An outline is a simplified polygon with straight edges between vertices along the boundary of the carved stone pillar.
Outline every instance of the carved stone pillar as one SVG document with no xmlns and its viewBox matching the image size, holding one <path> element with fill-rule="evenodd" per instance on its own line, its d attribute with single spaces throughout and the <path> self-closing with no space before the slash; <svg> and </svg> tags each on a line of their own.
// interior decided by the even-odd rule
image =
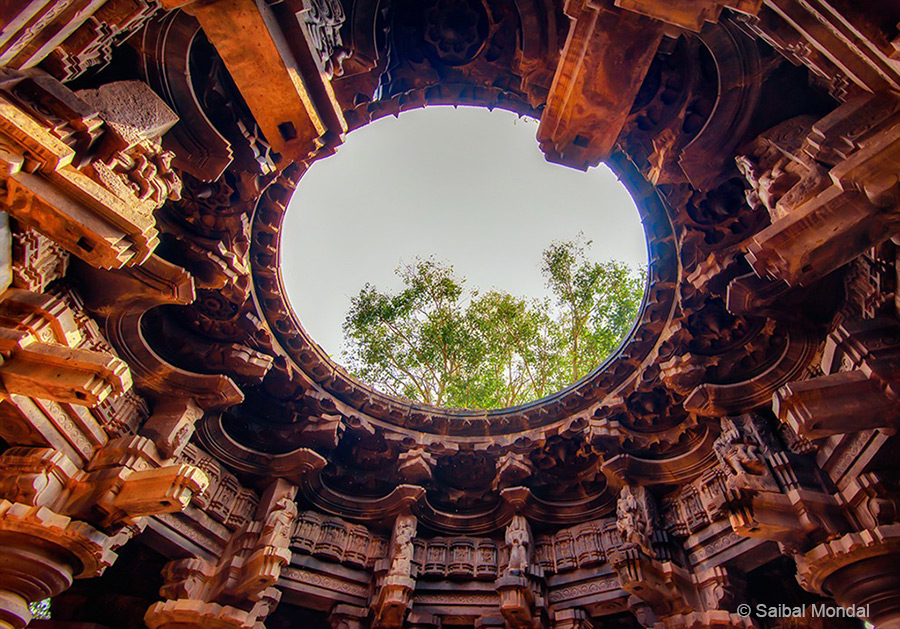
<svg viewBox="0 0 900 629">
<path fill-rule="evenodd" d="M 411 606 L 412 595 L 415 589 L 416 582 L 413 570 L 414 539 L 417 527 L 417 517 L 407 514 L 398 516 L 394 524 L 389 551 L 387 571 L 383 577 L 372 607 L 374 614 L 373 627 L 398 628 L 403 626 L 405 617 Z"/>
<path fill-rule="evenodd" d="M 845 535 L 835 540 L 818 545 L 808 552 L 795 556 L 800 584 L 809 591 L 833 597 L 838 604 L 845 608 L 853 608 L 858 618 L 866 618 L 878 628 L 900 627 L 900 570 L 896 569 L 900 561 L 900 524 L 892 524 Z"/>
<path fill-rule="evenodd" d="M 186 507 L 192 496 L 205 488 L 207 481 L 203 473 L 189 465 L 161 465 L 151 442 L 141 438 L 111 440 L 83 469 L 61 453 L 48 448 L 14 447 L 6 450 L 0 458 L 0 626 L 22 628 L 32 619 L 27 603 L 48 598 L 66 589 L 75 577 L 97 577 L 116 560 L 115 550 L 143 528 L 145 516 L 179 511 Z"/>
<path fill-rule="evenodd" d="M 70 254 L 50 239 L 39 232 L 14 223 L 11 227 L 12 233 L 12 283 L 15 287 L 36 292 L 44 292 L 46 286 L 51 282 L 64 276 L 67 270 Z"/>
<path fill-rule="evenodd" d="M 508 556 L 507 566 L 496 582 L 496 587 L 500 597 L 500 610 L 510 627 L 529 628 L 540 622 L 540 597 L 535 595 L 539 588 L 538 578 L 543 577 L 541 567 L 532 564 L 534 541 L 531 529 L 525 517 L 517 514 L 512 519 L 506 530 L 505 539 Z"/>
<path fill-rule="evenodd" d="M 3 500 L 0 504 L 0 598 L 0 626 L 12 628 L 25 627 L 32 618 L 27 603 L 51 597 L 68 588 L 75 576 L 91 577 L 100 574 L 112 561 L 113 541 L 92 528 L 46 509 L 32 507 Z"/>
<path fill-rule="evenodd" d="M 147 612 L 144 619 L 149 629 L 184 629 L 188 628 L 253 629 L 260 626 L 262 621 L 279 602 L 281 594 L 274 586 L 280 576 L 282 567 L 291 561 L 290 540 L 297 512 L 294 500 L 298 488 L 280 479 L 271 484 L 260 501 L 257 520 L 235 531 L 217 563 L 198 559 L 183 559 L 170 562 L 164 570 L 165 583 L 160 592 L 167 600 L 154 604 Z"/>
</svg>

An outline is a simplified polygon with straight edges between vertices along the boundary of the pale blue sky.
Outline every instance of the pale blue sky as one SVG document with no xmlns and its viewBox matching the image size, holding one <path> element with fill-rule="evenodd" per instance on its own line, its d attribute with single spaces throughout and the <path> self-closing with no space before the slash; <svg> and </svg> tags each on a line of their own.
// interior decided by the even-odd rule
<svg viewBox="0 0 900 629">
<path fill-rule="evenodd" d="M 291 201 L 282 236 L 282 269 L 288 297 L 309 335 L 334 357 L 341 355 L 342 324 L 352 298 L 367 281 L 382 289 L 399 287 L 394 271 L 401 263 L 432 255 L 453 265 L 472 287 L 501 289 L 516 295 L 539 297 L 548 295 L 540 269 L 541 252 L 552 240 L 569 240 L 581 232 L 594 241 L 592 252 L 598 260 L 617 259 L 635 266 L 646 264 L 646 246 L 637 212 L 627 191 L 604 165 L 585 173 L 546 162 L 534 138 L 538 124 L 505 111 L 476 108 L 432 107 L 382 119 L 349 134 L 336 154 L 314 164 L 304 176 Z"/>
</svg>

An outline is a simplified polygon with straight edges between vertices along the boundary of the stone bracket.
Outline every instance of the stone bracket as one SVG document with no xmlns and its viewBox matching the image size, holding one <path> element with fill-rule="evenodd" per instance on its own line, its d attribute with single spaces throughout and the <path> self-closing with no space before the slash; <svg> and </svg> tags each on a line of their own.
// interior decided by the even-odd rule
<svg viewBox="0 0 900 629">
<path fill-rule="evenodd" d="M 214 45 L 266 138 L 275 150 L 291 161 L 306 161 L 325 146 L 332 147 L 340 142 L 340 137 L 346 130 L 346 124 L 327 77 L 318 71 L 318 61 L 296 17 L 292 21 L 275 17 L 278 8 L 260 0 L 217 0 L 213 2 L 185 2 L 181 0 L 167 0 L 162 3 L 167 8 L 179 7 L 197 18 L 210 42 Z M 304 10 L 299 2 L 289 2 L 294 11 Z"/>
<path fill-rule="evenodd" d="M 648 18 L 614 8 L 601 0 L 568 0 L 564 10 L 572 20 L 568 36 L 538 128 L 537 139 L 548 160 L 582 170 L 596 166 L 610 155 L 661 41 L 662 33 L 659 23 Z"/>
</svg>

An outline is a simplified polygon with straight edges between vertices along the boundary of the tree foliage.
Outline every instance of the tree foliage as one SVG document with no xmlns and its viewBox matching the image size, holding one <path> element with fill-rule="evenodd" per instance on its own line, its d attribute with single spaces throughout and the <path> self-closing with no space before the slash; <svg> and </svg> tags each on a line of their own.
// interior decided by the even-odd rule
<svg viewBox="0 0 900 629">
<path fill-rule="evenodd" d="M 556 334 L 560 335 L 560 347 L 569 370 L 569 382 L 574 382 L 602 362 L 617 346 L 636 318 L 643 293 L 643 286 L 639 277 L 625 264 L 613 261 L 603 263 L 591 261 L 588 256 L 590 243 L 577 240 L 552 243 L 543 253 L 542 272 L 556 300 L 558 311 Z"/>
<path fill-rule="evenodd" d="M 528 300 L 495 289 L 483 293 L 466 287 L 464 278 L 457 276 L 450 265 L 422 258 L 396 269 L 403 288 L 395 293 L 382 292 L 368 283 L 353 299 L 344 324 L 345 347 L 343 360 L 357 377 L 388 393 L 434 405 L 467 408 L 492 408 L 512 406 L 537 399 L 571 384 L 600 364 L 618 345 L 636 318 L 643 292 L 642 274 L 617 261 L 599 262 L 589 259 L 590 242 L 580 237 L 572 241 L 554 242 L 543 252 L 542 271 L 553 298 Z"/>
</svg>

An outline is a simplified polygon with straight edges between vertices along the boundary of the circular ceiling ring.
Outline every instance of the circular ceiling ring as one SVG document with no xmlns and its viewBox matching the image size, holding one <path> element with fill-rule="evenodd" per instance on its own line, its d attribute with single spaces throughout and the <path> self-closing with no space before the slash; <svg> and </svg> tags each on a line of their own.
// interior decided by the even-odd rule
<svg viewBox="0 0 900 629">
<path fill-rule="evenodd" d="M 661 334 L 675 315 L 675 292 L 681 273 L 674 226 L 670 210 L 662 195 L 647 181 L 624 153 L 618 152 L 607 163 L 630 192 L 640 213 L 647 241 L 649 262 L 647 286 L 638 318 L 631 331 L 612 355 L 593 371 L 565 389 L 533 402 L 505 409 L 477 410 L 439 408 L 390 396 L 356 380 L 333 360 L 307 333 L 286 299 L 280 267 L 281 225 L 291 195 L 303 172 L 300 167 L 289 171 L 271 184 L 260 197 L 253 214 L 250 258 L 256 299 L 278 342 L 305 386 L 363 415 L 406 429 L 450 436 L 509 434 L 546 426 L 597 405 L 628 382 L 637 379 L 641 368 L 654 360 L 653 352 Z"/>
</svg>

